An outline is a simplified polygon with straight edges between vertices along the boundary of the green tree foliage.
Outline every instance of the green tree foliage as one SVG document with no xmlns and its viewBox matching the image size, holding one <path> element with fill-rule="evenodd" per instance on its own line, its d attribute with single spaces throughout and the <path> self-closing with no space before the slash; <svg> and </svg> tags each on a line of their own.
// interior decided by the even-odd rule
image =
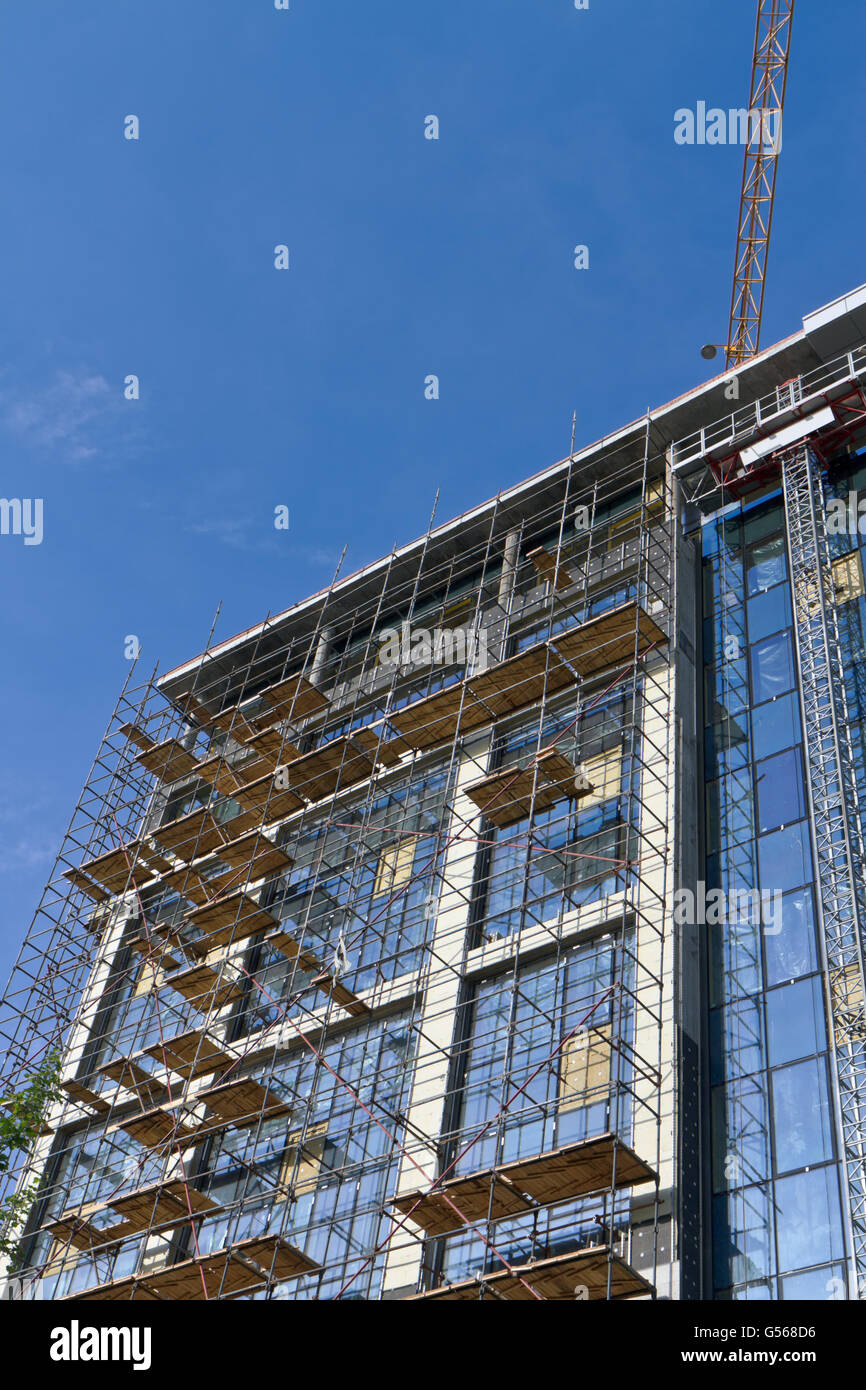
<svg viewBox="0 0 866 1390">
<path fill-rule="evenodd" d="M 26 1154 L 42 1130 L 48 1112 L 59 1093 L 60 1055 L 52 1052 L 33 1074 L 25 1087 L 0 1099 L 0 1175 L 8 1173 L 18 1155 Z M 14 1232 L 37 1194 L 38 1182 L 21 1191 L 7 1195 L 0 1203 L 0 1255 L 15 1258 L 19 1242 Z"/>
</svg>

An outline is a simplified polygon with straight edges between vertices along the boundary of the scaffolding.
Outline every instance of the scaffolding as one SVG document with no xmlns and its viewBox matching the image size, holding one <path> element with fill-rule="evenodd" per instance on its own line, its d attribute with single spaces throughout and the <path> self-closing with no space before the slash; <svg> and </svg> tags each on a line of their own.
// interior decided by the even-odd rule
<svg viewBox="0 0 866 1390">
<path fill-rule="evenodd" d="M 3 1091 L 18 1090 L 49 1055 L 62 1054 L 61 1091 L 41 1136 L 6 1177 L 11 1190 L 36 1191 L 18 1235 L 22 1284 L 59 1299 L 624 1299 L 670 1291 L 675 1252 L 674 1014 L 668 901 L 672 890 L 676 669 L 668 651 L 676 609 L 678 525 L 669 468 L 647 421 L 591 471 L 570 460 L 519 503 L 507 496 L 408 547 L 166 675 L 124 687 L 5 997 L 0 1025 L 7 1055 Z"/>
</svg>

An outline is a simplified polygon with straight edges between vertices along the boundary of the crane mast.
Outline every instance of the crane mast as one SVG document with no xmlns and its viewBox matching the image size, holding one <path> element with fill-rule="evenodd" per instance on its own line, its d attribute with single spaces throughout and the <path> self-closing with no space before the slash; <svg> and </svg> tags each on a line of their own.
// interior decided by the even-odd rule
<svg viewBox="0 0 866 1390">
<path fill-rule="evenodd" d="M 726 354 L 726 367 L 735 368 L 758 352 L 779 153 L 794 7 L 794 0 L 759 0 L 756 26 L 733 283 Z M 771 128 L 771 115 L 776 113 L 775 136 Z"/>
</svg>

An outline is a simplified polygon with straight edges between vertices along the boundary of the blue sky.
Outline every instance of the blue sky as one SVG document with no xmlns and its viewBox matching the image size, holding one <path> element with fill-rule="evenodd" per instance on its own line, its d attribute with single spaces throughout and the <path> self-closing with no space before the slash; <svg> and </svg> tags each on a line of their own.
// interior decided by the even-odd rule
<svg viewBox="0 0 866 1390">
<path fill-rule="evenodd" d="M 425 530 L 437 485 L 442 521 L 566 454 L 574 409 L 582 445 L 711 376 L 697 349 L 726 335 L 742 150 L 674 144 L 677 107 L 746 105 L 756 0 L 595 0 L 582 12 L 569 0 L 296 0 L 285 13 L 266 0 L 50 0 L 0 5 L 0 135 L 4 191 L 0 397 L 3 496 L 44 498 L 43 543 L 0 535 L 3 754 L 0 763 L 0 973 L 5 975 L 28 924 L 127 670 L 124 636 L 140 637 L 143 668 L 169 668 L 201 650 L 220 599 L 219 640 L 326 585 L 345 543 L 348 572 Z M 762 343 L 798 330 L 802 315 L 866 279 L 862 250 L 865 192 L 856 146 L 864 115 L 862 65 L 846 58 L 866 49 L 866 10 L 855 0 L 798 6 Z M 140 376 L 141 400 L 123 400 L 124 377 Z M 290 270 L 274 270 L 274 245 L 290 246 Z M 274 506 L 289 506 L 290 531 L 273 530 Z M 574 245 L 589 246 L 589 270 L 573 269 Z M 124 117 L 140 117 L 140 140 L 123 139 Z M 424 140 L 425 116 L 439 116 L 440 140 Z M 440 399 L 424 400 L 427 375 L 440 377 Z"/>
</svg>

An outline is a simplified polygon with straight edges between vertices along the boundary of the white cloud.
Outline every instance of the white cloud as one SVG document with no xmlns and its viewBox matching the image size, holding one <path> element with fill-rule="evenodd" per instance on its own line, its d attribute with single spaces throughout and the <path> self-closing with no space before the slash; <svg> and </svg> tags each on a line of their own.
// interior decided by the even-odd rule
<svg viewBox="0 0 866 1390">
<path fill-rule="evenodd" d="M 5 842 L 0 841 L 0 872 L 9 874 L 17 871 L 30 869 L 53 862 L 57 851 L 57 844 L 53 838 L 23 836 L 13 841 Z"/>
<path fill-rule="evenodd" d="M 239 518 L 226 518 L 209 520 L 193 523 L 188 528 L 192 533 L 211 536 L 232 548 L 245 550 L 257 548 L 250 539 L 248 534 L 250 523 L 249 519 Z"/>
<path fill-rule="evenodd" d="M 300 545 L 296 551 L 297 555 L 312 566 L 328 565 L 334 570 L 340 559 L 340 551 L 336 550 L 332 551 L 319 546 Z"/>
<path fill-rule="evenodd" d="M 0 393 L 0 421 L 5 429 L 28 445 L 60 454 L 75 463 L 92 459 L 101 452 L 106 425 L 125 407 L 120 386 L 112 387 L 104 376 L 80 369 L 80 371 L 58 371 L 50 384 L 31 391 L 9 388 Z"/>
</svg>

